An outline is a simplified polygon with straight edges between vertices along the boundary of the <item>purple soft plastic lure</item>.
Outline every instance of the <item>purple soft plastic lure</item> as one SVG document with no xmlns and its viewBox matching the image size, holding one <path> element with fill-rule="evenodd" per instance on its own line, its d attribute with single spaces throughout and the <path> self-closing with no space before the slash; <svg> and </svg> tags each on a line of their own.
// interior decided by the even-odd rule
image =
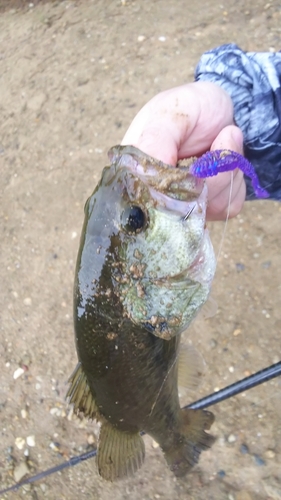
<svg viewBox="0 0 281 500">
<path fill-rule="evenodd" d="M 260 186 L 258 178 L 253 166 L 248 160 L 241 155 L 230 150 L 216 150 L 214 151 L 210 151 L 201 156 L 190 168 L 190 173 L 196 177 L 203 178 L 214 176 L 221 172 L 230 171 L 239 168 L 247 176 L 251 179 L 253 188 L 258 199 L 259 198 L 265 198 L 269 197 L 269 193 Z"/>
</svg>

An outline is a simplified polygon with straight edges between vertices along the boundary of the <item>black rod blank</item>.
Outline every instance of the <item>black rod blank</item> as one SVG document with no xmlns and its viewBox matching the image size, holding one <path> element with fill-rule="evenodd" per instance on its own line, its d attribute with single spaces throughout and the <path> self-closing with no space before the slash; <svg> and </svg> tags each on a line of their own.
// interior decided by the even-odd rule
<svg viewBox="0 0 281 500">
<path fill-rule="evenodd" d="M 272 365 L 267 368 L 253 374 L 218 391 L 207 396 L 183 408 L 198 409 L 203 409 L 216 404 L 252 388 L 276 377 L 281 375 L 281 361 L 277 363 Z"/>
</svg>

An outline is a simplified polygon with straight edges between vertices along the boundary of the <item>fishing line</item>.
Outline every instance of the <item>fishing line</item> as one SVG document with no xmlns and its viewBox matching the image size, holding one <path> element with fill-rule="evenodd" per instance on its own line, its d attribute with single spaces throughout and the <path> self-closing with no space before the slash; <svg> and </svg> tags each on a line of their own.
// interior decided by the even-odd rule
<svg viewBox="0 0 281 500">
<path fill-rule="evenodd" d="M 224 227 L 221 240 L 220 243 L 216 258 L 217 263 L 218 262 L 222 249 L 225 238 L 228 221 L 229 220 L 230 210 L 231 201 L 233 189 L 233 183 L 234 179 L 233 175 L 233 171 L 231 171 L 231 180 L 230 184 L 229 197 L 227 211 Z"/>
<path fill-rule="evenodd" d="M 281 361 L 240 380 L 232 384 L 193 403 L 184 407 L 183 409 L 203 409 L 221 402 L 232 397 L 248 390 L 263 383 L 281 375 Z M 77 456 L 70 458 L 69 460 L 51 468 L 41 472 L 7 488 L 0 490 L 0 495 L 11 491 L 15 491 L 22 486 L 33 483 L 48 476 L 64 469 L 78 464 L 96 456 L 98 450 L 94 449 Z"/>
</svg>

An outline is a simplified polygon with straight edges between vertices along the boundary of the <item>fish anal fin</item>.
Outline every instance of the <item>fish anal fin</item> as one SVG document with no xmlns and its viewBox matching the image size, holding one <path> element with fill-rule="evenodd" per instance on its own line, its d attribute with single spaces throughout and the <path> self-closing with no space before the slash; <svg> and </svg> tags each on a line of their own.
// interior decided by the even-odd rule
<svg viewBox="0 0 281 500">
<path fill-rule="evenodd" d="M 204 374 L 206 370 L 206 365 L 203 357 L 196 348 L 192 345 L 186 345 L 182 344 L 180 347 L 178 359 L 178 385 L 187 389 L 192 390 L 197 389 L 201 382 Z"/>
<path fill-rule="evenodd" d="M 178 477 L 184 476 L 194 465 L 198 463 L 200 454 L 203 451 L 211 447 L 215 440 L 213 436 L 204 431 L 209 430 L 214 420 L 214 415 L 210 412 L 202 410 L 194 410 L 188 409 L 186 410 L 181 410 L 182 414 L 182 423 L 180 435 L 177 435 L 172 445 L 167 449 L 163 448 L 166 460 L 172 472 Z"/>
<path fill-rule="evenodd" d="M 112 481 L 130 476 L 138 470 L 143 463 L 145 455 L 145 449 L 144 442 L 139 433 L 131 433 L 118 430 L 109 423 L 105 421 L 102 422 L 99 438 L 97 457 L 97 465 L 99 473 L 106 480 Z"/>
<path fill-rule="evenodd" d="M 66 394 L 66 398 L 69 404 L 74 404 L 74 412 L 83 412 L 85 416 L 93 419 L 95 418 L 97 419 L 99 415 L 97 406 L 95 402 L 94 396 L 90 388 L 85 374 L 82 367 L 81 363 L 79 362 L 76 367 L 69 379 L 70 386 Z"/>
</svg>

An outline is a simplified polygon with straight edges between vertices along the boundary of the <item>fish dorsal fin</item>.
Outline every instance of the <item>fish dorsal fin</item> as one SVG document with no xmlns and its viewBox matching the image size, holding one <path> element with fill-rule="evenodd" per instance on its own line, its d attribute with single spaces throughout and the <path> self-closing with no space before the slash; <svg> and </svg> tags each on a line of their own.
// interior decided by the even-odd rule
<svg viewBox="0 0 281 500">
<path fill-rule="evenodd" d="M 196 317 L 197 320 L 207 319 L 213 317 L 217 313 L 218 307 L 217 303 L 213 297 L 209 295 L 208 299 L 201 309 Z"/>
<path fill-rule="evenodd" d="M 145 451 L 144 442 L 139 433 L 131 433 L 118 430 L 109 423 L 104 421 L 101 427 L 99 438 L 97 457 L 97 463 L 99 474 L 105 479 L 111 481 L 129 476 L 136 472 L 142 465 L 145 457 Z"/>
<path fill-rule="evenodd" d="M 98 417 L 98 410 L 95 402 L 94 397 L 89 386 L 87 379 L 80 362 L 79 362 L 76 367 L 74 371 L 70 377 L 68 381 L 70 384 L 66 397 L 69 403 L 74 405 L 74 411 L 76 412 L 80 411 L 83 412 L 85 416 L 93 419 Z"/>
<path fill-rule="evenodd" d="M 190 345 L 181 345 L 180 348 L 178 360 L 178 385 L 185 388 L 190 390 L 194 390 L 200 385 L 201 381 L 206 369 L 206 365 L 203 356 L 199 352 L 193 345 L 189 344 Z"/>
</svg>

